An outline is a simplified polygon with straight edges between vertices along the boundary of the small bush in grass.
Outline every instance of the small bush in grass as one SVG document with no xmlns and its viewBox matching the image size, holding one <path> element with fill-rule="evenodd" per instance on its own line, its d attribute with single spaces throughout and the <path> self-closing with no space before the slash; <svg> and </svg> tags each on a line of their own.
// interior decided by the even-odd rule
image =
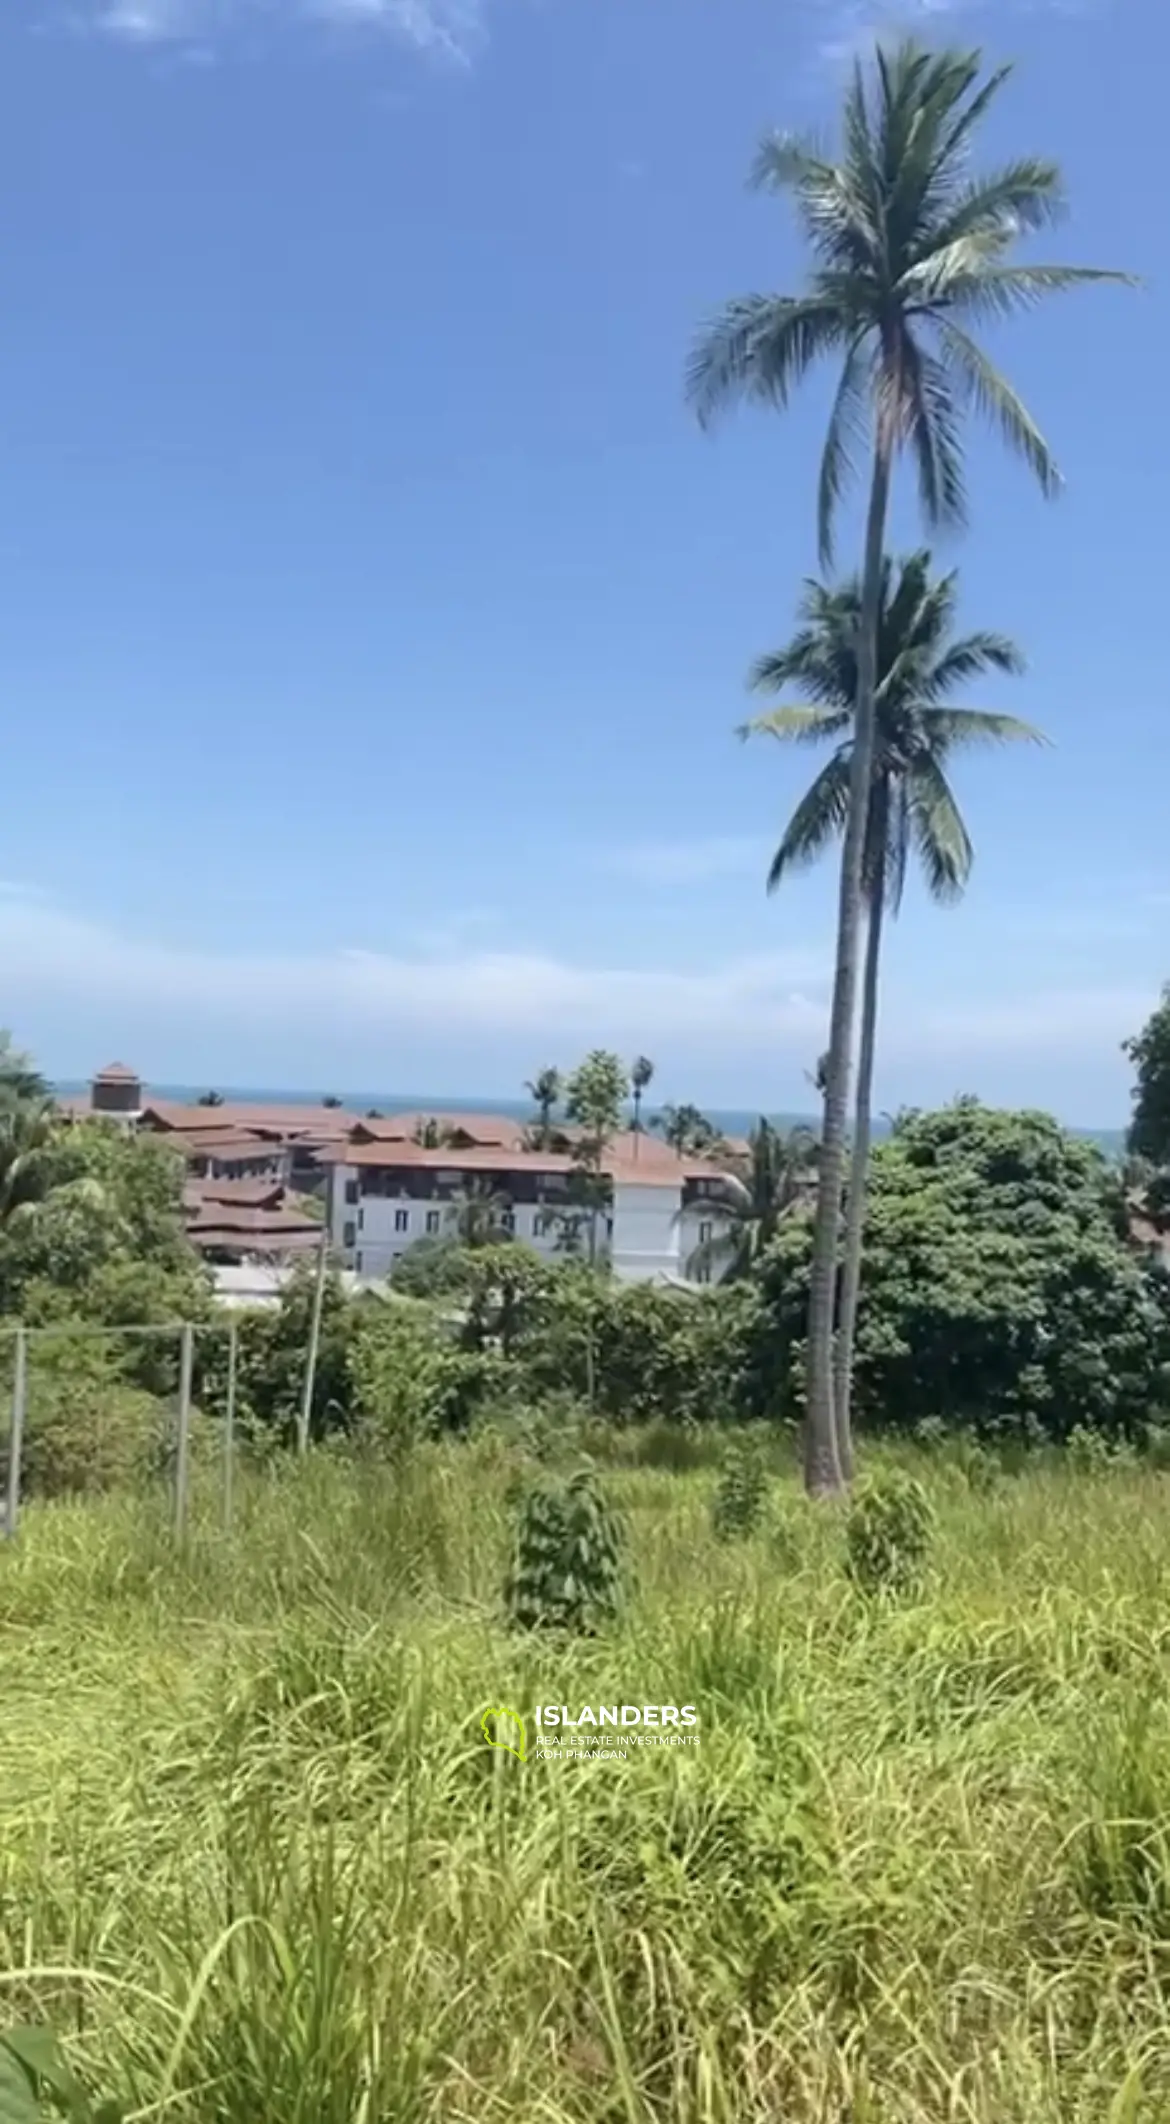
<svg viewBox="0 0 1170 2124">
<path fill-rule="evenodd" d="M 53 2031 L 39 2025 L 0 2030 L 0 2119 L 3 2124 L 34 2124 L 53 2113 L 72 2119 L 72 2124 L 120 2124 L 124 2113 L 117 2103 L 108 2100 L 94 2101 L 73 2073 Z"/>
<path fill-rule="evenodd" d="M 969 1487 L 976 1494 L 987 1495 L 999 1484 L 1003 1471 L 999 1459 L 976 1439 L 960 1439 L 955 1455 L 955 1464 L 959 1468 Z"/>
<path fill-rule="evenodd" d="M 933 1529 L 933 1512 L 924 1487 L 913 1478 L 894 1471 L 863 1488 L 851 1503 L 846 1524 L 847 1568 L 855 1584 L 867 1594 L 914 1592 L 923 1580 Z"/>
<path fill-rule="evenodd" d="M 512 1623 L 523 1629 L 552 1627 L 590 1635 L 616 1611 L 621 1587 L 621 1528 L 589 1469 L 581 1469 L 565 1485 L 545 1480 L 527 1489 L 520 1497 L 515 1562 L 505 1593 Z"/>
<path fill-rule="evenodd" d="M 1147 1464 L 1157 1470 L 1170 1469 L 1170 1422 L 1163 1417 L 1152 1421 L 1146 1427 L 1143 1440 L 1143 1451 Z"/>
<path fill-rule="evenodd" d="M 757 1439 L 736 1440 L 728 1449 L 722 1463 L 712 1506 L 712 1526 L 717 1539 L 724 1540 L 747 1537 L 757 1530 L 762 1517 L 767 1494 L 767 1473 L 762 1450 Z"/>
<path fill-rule="evenodd" d="M 932 1453 L 942 1450 L 948 1442 L 948 1428 L 943 1418 L 937 1415 L 931 1415 L 921 1419 L 915 1426 L 913 1435 L 917 1444 L 923 1449 Z"/>
<path fill-rule="evenodd" d="M 1103 1434 L 1078 1424 L 1069 1434 L 1066 1449 L 1069 1468 L 1078 1475 L 1089 1475 L 1104 1472 L 1110 1467 L 1112 1457 L 1109 1445 Z"/>
</svg>

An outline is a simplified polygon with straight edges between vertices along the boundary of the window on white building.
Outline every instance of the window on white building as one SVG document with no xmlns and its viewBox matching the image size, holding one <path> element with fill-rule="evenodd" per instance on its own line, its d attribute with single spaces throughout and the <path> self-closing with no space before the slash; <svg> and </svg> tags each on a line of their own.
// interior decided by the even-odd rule
<svg viewBox="0 0 1170 2124">
<path fill-rule="evenodd" d="M 343 1235 L 343 1245 L 346 1250 L 352 1249 L 355 1243 L 356 1235 L 356 1228 L 353 1221 L 347 1221 L 344 1226 Z"/>
<path fill-rule="evenodd" d="M 347 1179 L 345 1183 L 345 1201 L 347 1205 L 356 1205 L 359 1198 L 359 1187 L 357 1177 Z"/>
<path fill-rule="evenodd" d="M 409 1211 L 402 1209 L 395 1212 L 395 1231 L 400 1232 L 406 1232 L 409 1228 Z"/>
<path fill-rule="evenodd" d="M 515 1215 L 513 1211 L 502 1212 L 499 1220 L 501 1229 L 509 1233 L 515 1233 Z"/>
<path fill-rule="evenodd" d="M 363 1254 L 359 1251 L 356 1256 L 356 1273 L 361 1275 L 363 1267 Z"/>
<path fill-rule="evenodd" d="M 431 1235 L 438 1233 L 440 1226 L 440 1212 L 436 1210 L 428 1210 L 426 1214 L 425 1223 L 426 1234 Z"/>
<path fill-rule="evenodd" d="M 713 1237 L 713 1223 L 708 1220 L 700 1223 L 699 1228 L 699 1245 L 709 1245 Z"/>
</svg>

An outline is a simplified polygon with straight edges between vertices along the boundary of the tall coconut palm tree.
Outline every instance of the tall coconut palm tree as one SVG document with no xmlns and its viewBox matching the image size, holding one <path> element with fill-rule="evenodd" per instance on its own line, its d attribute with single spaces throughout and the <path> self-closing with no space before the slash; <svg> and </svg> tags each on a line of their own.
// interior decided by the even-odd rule
<svg viewBox="0 0 1170 2124">
<path fill-rule="evenodd" d="M 528 1081 L 524 1087 L 537 1107 L 539 1115 L 538 1130 L 533 1132 L 537 1137 L 534 1148 L 549 1149 L 553 1131 L 552 1118 L 561 1100 L 564 1086 L 561 1072 L 553 1065 L 539 1071 L 533 1080 Z"/>
<path fill-rule="evenodd" d="M 749 1157 L 732 1161 L 719 1184 L 720 1194 L 704 1205 L 717 1229 L 696 1247 L 687 1263 L 688 1277 L 708 1281 L 719 1268 L 725 1283 L 747 1278 L 782 1223 L 800 1204 L 811 1204 L 817 1151 L 816 1132 L 800 1124 L 783 1134 L 762 1116 L 749 1136 Z"/>
<path fill-rule="evenodd" d="M 690 363 L 688 392 L 703 422 L 734 397 L 784 408 L 794 387 L 826 355 L 842 361 L 818 478 L 818 522 L 821 565 L 831 565 L 836 507 L 853 466 L 852 449 L 863 438 L 872 455 L 862 574 L 855 730 L 843 834 L 832 1008 L 809 1317 L 809 1381 L 805 1481 L 812 1494 L 835 1494 L 843 1485 L 834 1408 L 833 1345 L 837 1259 L 863 896 L 863 863 L 873 749 L 878 610 L 886 521 L 895 461 L 905 449 L 912 454 L 927 523 L 959 524 L 965 513 L 960 411 L 971 404 L 993 422 L 1051 496 L 1061 483 L 1048 447 L 1022 402 L 968 328 L 1012 314 L 1079 282 L 1128 277 L 1086 268 L 1013 262 L 1018 240 L 1053 221 L 1064 203 L 1060 171 L 1050 162 L 1024 156 L 985 176 L 970 174 L 971 140 L 1012 70 L 984 73 L 979 52 L 930 51 L 911 39 L 876 53 L 870 82 L 858 63 L 844 102 L 841 159 L 834 163 L 793 137 L 769 136 L 758 151 L 752 180 L 759 189 L 791 195 L 817 265 L 800 295 L 754 294 L 732 300 L 700 336 Z"/>
<path fill-rule="evenodd" d="M 947 705 L 954 691 L 987 672 L 1020 673 L 1024 659 L 1010 639 L 985 631 L 954 638 L 957 574 L 932 579 L 930 553 L 921 550 L 896 565 L 886 558 L 879 577 L 875 726 L 863 867 L 866 938 L 856 1108 L 846 1207 L 846 1234 L 834 1372 L 839 1457 L 847 1480 L 852 1464 L 849 1418 L 853 1345 L 860 1277 L 883 914 L 900 908 L 910 852 L 916 853 L 932 897 L 946 903 L 962 895 L 974 853 L 946 773 L 952 752 L 980 743 L 1043 742 L 1038 731 L 1014 717 Z M 796 807 L 771 864 L 767 888 L 774 891 L 792 870 L 816 860 L 845 830 L 856 736 L 861 583 L 857 577 L 836 588 L 808 581 L 800 610 L 802 626 L 784 648 L 757 661 L 749 683 L 768 694 L 799 687 L 804 704 L 777 709 L 745 725 L 743 734 L 762 732 L 787 743 L 835 742 L 834 752 Z"/>
</svg>

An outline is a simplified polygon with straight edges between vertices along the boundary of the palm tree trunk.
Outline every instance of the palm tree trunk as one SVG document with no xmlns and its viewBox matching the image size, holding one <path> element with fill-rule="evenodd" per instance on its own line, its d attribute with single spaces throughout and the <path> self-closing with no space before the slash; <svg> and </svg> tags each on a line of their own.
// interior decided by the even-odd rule
<svg viewBox="0 0 1170 2124">
<path fill-rule="evenodd" d="M 871 1106 L 884 900 L 884 875 L 880 867 L 875 882 L 871 883 L 863 981 L 855 1122 L 848 1183 L 840 1310 L 834 1362 L 834 1380 L 837 1450 L 844 1482 L 852 1481 L 853 1467 L 851 1412 L 852 1363 L 860 1283 L 868 1166 L 871 1138 Z"/>
<path fill-rule="evenodd" d="M 807 1353 L 808 1372 L 804 1459 L 805 1487 L 813 1497 L 841 1495 L 845 1486 L 838 1450 L 834 1387 L 834 1332 L 846 1129 L 856 1001 L 865 849 L 874 745 L 874 708 L 883 552 L 894 440 L 889 422 L 879 410 L 873 471 L 867 517 L 858 647 L 858 688 L 850 776 L 849 809 L 842 855 L 834 979 L 809 1302 Z"/>
</svg>

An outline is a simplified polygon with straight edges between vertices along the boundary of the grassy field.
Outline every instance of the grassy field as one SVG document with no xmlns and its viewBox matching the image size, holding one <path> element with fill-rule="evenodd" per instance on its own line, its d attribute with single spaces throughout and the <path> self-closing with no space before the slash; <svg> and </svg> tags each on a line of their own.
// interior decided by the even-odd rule
<svg viewBox="0 0 1170 2124">
<path fill-rule="evenodd" d="M 929 1588 L 915 1602 L 867 1603 L 845 1577 L 840 1519 L 803 1506 L 790 1479 L 778 1480 L 767 1530 L 743 1545 L 716 1545 L 709 1531 L 710 1474 L 625 1465 L 609 1471 L 636 1579 L 624 1620 L 605 1640 L 566 1649 L 512 1639 L 500 1624 L 510 1456 L 491 1442 L 426 1452 L 403 1471 L 355 1472 L 327 1458 L 240 1485 L 237 1533 L 216 1534 L 211 1496 L 198 1507 L 188 1557 L 170 1550 L 159 1506 L 122 1500 L 32 1509 L 0 1565 L 0 2022 L 51 2018 L 91 2083 L 138 2115 L 234 2124 L 623 2124 L 905 2119 L 1015 2124 L 1170 2118 L 1170 1477 L 1132 1470 L 1090 1475 L 1042 1467 L 977 1494 L 956 1468 L 922 1462 L 939 1522 Z M 479 1738 L 484 1706 L 613 1701 L 695 1703 L 702 1746 L 611 1763 L 520 1763 Z"/>
</svg>

